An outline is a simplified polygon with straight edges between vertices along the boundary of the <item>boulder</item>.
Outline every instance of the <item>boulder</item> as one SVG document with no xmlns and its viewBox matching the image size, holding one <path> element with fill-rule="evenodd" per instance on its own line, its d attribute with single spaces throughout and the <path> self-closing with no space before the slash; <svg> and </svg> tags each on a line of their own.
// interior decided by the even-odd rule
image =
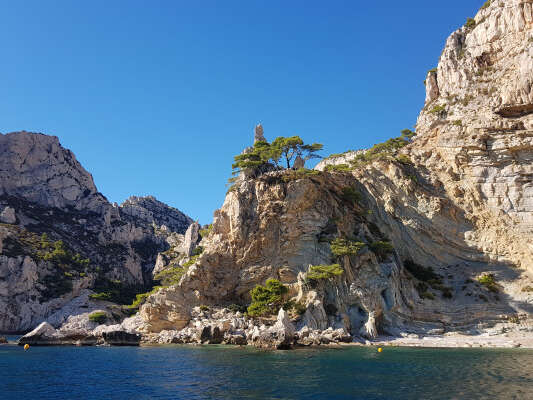
<svg viewBox="0 0 533 400">
<path fill-rule="evenodd" d="M 141 335 L 135 333 L 131 333 L 120 330 L 115 330 L 117 331 L 103 332 L 102 334 L 105 344 L 116 346 L 138 346 L 140 343 Z"/>
<path fill-rule="evenodd" d="M 35 329 L 23 336 L 18 340 L 18 344 L 21 345 L 29 344 L 30 345 L 48 345 L 61 344 L 61 340 L 65 337 L 59 333 L 52 325 L 47 322 L 41 322 Z"/>
<path fill-rule="evenodd" d="M 263 348 L 284 349 L 288 349 L 294 344 L 295 338 L 295 328 L 290 320 L 286 311 L 282 307 L 279 311 L 276 323 L 272 327 L 263 330 L 259 329 L 259 334 L 253 336 L 255 346 Z"/>
<path fill-rule="evenodd" d="M 8 224 L 15 224 L 16 222 L 16 218 L 15 211 L 11 206 L 10 208 L 9 206 L 4 208 L 2 212 L 0 214 L 0 222 Z"/>
</svg>

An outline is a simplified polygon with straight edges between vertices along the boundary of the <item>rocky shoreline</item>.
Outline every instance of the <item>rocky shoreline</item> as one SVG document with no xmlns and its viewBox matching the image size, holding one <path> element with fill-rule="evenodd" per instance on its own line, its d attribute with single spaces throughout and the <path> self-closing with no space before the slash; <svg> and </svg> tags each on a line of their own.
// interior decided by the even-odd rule
<svg viewBox="0 0 533 400">
<path fill-rule="evenodd" d="M 304 347 L 369 346 L 426 347 L 439 348 L 479 347 L 502 348 L 533 348 L 533 321 L 527 320 L 515 322 L 499 323 L 488 329 L 442 332 L 430 334 L 420 333 L 403 333 L 392 336 L 378 336 L 374 338 L 352 335 L 343 328 L 334 329 L 332 326 L 324 330 L 312 329 L 305 325 L 299 326 L 298 319 L 291 319 L 285 310 L 280 309 L 276 319 L 253 319 L 239 312 L 230 311 L 226 307 L 206 311 L 197 306 L 192 312 L 193 318 L 186 328 L 179 330 L 163 330 L 158 333 L 150 333 L 139 315 L 124 319 L 120 324 L 91 326 L 85 315 L 72 317 L 58 329 L 46 322 L 41 323 L 38 327 L 18 340 L 18 345 L 47 346 L 53 345 L 98 346 L 145 346 L 179 344 L 188 345 L 226 345 L 249 346 L 270 350 L 285 350 Z"/>
</svg>

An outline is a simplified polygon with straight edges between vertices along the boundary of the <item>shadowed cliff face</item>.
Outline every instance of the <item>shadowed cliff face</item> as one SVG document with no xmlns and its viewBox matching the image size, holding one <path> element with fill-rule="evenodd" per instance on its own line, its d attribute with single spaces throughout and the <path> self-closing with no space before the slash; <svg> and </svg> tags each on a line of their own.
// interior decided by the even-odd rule
<svg viewBox="0 0 533 400">
<path fill-rule="evenodd" d="M 84 290 L 112 285 L 128 290 L 142 291 L 144 286 L 151 284 L 151 272 L 158 252 L 168 248 L 167 238 L 172 235 L 183 234 L 192 221 L 189 217 L 151 197 L 132 197 L 120 206 L 110 203 L 98 192 L 91 176 L 78 162 L 73 153 L 62 147 L 56 137 L 25 132 L 15 132 L 0 136 L 0 246 L 0 331 L 20 331 L 32 328 L 82 294 Z M 63 242 L 58 251 L 54 251 L 57 241 Z M 41 240 L 42 233 L 47 235 L 47 240 Z M 81 302 L 80 307 L 88 305 Z"/>
<path fill-rule="evenodd" d="M 345 173 L 333 172 L 284 181 L 283 173 L 268 173 L 257 179 L 245 180 L 229 193 L 221 209 L 216 212 L 211 234 L 202 241 L 205 251 L 178 284 L 151 296 L 141 310 L 148 331 L 183 328 L 189 321 L 192 307 L 202 304 L 248 303 L 249 290 L 269 278 L 277 278 L 288 285 L 293 300 L 303 302 L 308 310 L 296 323 L 313 328 L 344 327 L 354 334 L 372 335 L 372 330 L 394 333 L 442 331 L 460 329 L 485 329 L 488 325 L 517 313 L 530 314 L 532 297 L 524 288 L 533 284 L 529 274 L 533 267 L 533 85 L 533 18 L 531 0 L 489 1 L 468 25 L 453 33 L 447 41 L 436 71 L 428 73 L 426 81 L 426 103 L 418 119 L 417 136 L 411 144 L 400 151 L 410 161 L 400 163 L 392 159 L 375 161 Z M 343 275 L 311 287 L 306 286 L 305 275 L 310 265 L 327 264 L 340 261 L 344 269 Z M 329 241 L 339 237 L 347 237 L 367 244 L 358 254 L 338 261 L 331 253 Z M 389 239 L 395 251 L 382 257 L 372 249 L 372 242 Z M 361 195 L 359 202 L 348 204 L 341 198 L 344 187 L 356 188 Z M 476 281 L 481 275 L 493 273 L 497 289 L 490 290 Z M 320 165 L 347 163 L 357 154 L 348 153 Z M 432 268 L 432 279 L 426 279 L 420 272 Z"/>
</svg>

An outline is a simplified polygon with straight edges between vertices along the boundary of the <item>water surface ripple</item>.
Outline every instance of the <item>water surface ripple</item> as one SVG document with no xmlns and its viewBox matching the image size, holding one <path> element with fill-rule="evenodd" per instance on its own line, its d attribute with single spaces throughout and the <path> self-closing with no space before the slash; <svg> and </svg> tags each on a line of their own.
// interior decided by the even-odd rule
<svg viewBox="0 0 533 400">
<path fill-rule="evenodd" d="M 216 346 L 196 347 L 180 346 L 132 348 L 128 347 L 33 347 L 25 353 L 19 346 L 5 345 L 0 347 L 0 399 L 20 399 L 295 399 L 533 399 L 533 351 L 521 349 L 451 349 L 385 348 L 383 353 L 377 353 L 376 348 L 310 349 L 268 352 L 253 349 Z"/>
</svg>

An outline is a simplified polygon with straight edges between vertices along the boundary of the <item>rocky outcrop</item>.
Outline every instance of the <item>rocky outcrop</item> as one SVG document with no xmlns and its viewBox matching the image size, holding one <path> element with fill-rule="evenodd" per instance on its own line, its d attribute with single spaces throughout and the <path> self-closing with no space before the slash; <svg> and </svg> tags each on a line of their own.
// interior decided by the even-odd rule
<svg viewBox="0 0 533 400">
<path fill-rule="evenodd" d="M 389 156 L 369 159 L 352 169 L 351 162 L 365 150 L 332 156 L 318 163 L 315 173 L 268 172 L 244 176 L 228 194 L 221 209 L 215 212 L 212 234 L 201 243 L 205 250 L 178 283 L 151 296 L 141 310 L 146 334 L 180 338 L 193 337 L 198 319 L 194 308 L 201 305 L 250 304 L 249 291 L 269 278 L 277 278 L 287 286 L 287 304 L 300 304 L 298 316 L 292 310 L 290 320 L 297 332 L 288 335 L 286 314 L 279 323 L 250 321 L 242 333 L 247 343 L 277 347 L 290 343 L 309 344 L 328 343 L 328 336 L 338 341 L 359 337 L 373 339 L 380 335 L 430 335 L 461 331 L 477 335 L 520 315 L 529 320 L 532 311 L 529 290 L 533 265 L 533 193 L 531 184 L 533 151 L 532 81 L 532 2 L 516 0 L 506 2 L 488 2 L 477 15 L 448 39 L 436 70 L 430 71 L 426 78 L 426 103 L 417 121 L 417 136 L 410 145 Z M 335 264 L 342 266 L 342 274 L 310 280 L 311 266 Z M 338 238 L 354 244 L 358 249 L 341 257 L 332 253 L 332 242 Z M 325 173 L 327 165 L 347 166 Z M 211 316 L 201 323 L 204 327 L 215 322 Z M 213 333 L 212 327 L 204 330 L 204 338 Z M 491 276 L 493 284 L 483 281 L 482 276 Z"/>
<path fill-rule="evenodd" d="M 326 167 L 329 166 L 344 165 L 342 164 L 348 165 L 352 161 L 359 155 L 364 153 L 366 150 L 362 149 L 355 151 L 348 151 L 344 153 L 340 154 L 331 155 L 321 160 L 314 168 L 315 170 L 322 171 L 326 170 Z"/>
<path fill-rule="evenodd" d="M 128 199 L 121 207 L 110 203 L 97 191 L 91 176 L 76 160 L 72 152 L 62 147 L 56 137 L 24 132 L 0 135 L 0 246 L 0 330 L 13 332 L 29 330 L 55 314 L 67 312 L 71 314 L 82 313 L 87 301 L 86 289 L 106 291 L 110 285 L 116 290 L 141 290 L 152 283 L 152 271 L 158 253 L 169 248 L 174 237 L 185 232 L 193 221 L 177 209 L 167 206 L 152 197 Z M 57 320 L 56 327 L 63 322 Z"/>
<path fill-rule="evenodd" d="M 32 331 L 21 337 L 17 343 L 22 346 L 27 344 L 37 346 L 60 345 L 75 345 L 79 346 L 96 345 L 125 346 L 139 346 L 142 337 L 139 334 L 128 332 L 122 329 L 117 325 L 92 330 L 86 327 L 74 329 L 67 324 L 58 330 L 48 323 L 44 321 Z"/>
<path fill-rule="evenodd" d="M 286 311 L 282 307 L 279 311 L 276 323 L 270 328 L 263 331 L 264 332 L 259 331 L 259 334 L 254 336 L 252 339 L 255 345 L 259 347 L 282 349 L 286 349 L 295 344 L 295 328 L 293 324 L 290 320 Z"/>
<path fill-rule="evenodd" d="M 63 148 L 56 137 L 22 131 L 0 135 L 0 192 L 15 197 L 20 197 L 43 206 L 62 208 L 71 207 L 77 210 L 101 211 L 107 204 L 106 198 L 98 192 L 91 176 L 79 163 L 72 152 Z"/>
<path fill-rule="evenodd" d="M 265 142 L 266 140 L 264 136 L 264 133 L 263 128 L 261 124 L 258 124 L 254 129 L 254 144 L 258 142 Z"/>
<path fill-rule="evenodd" d="M 167 228 L 169 231 L 183 234 L 194 221 L 182 212 L 159 201 L 152 196 L 141 197 L 133 196 L 120 205 L 121 212 L 135 218 L 137 221 L 142 221 L 147 225 L 154 224 L 160 227 Z"/>
</svg>

